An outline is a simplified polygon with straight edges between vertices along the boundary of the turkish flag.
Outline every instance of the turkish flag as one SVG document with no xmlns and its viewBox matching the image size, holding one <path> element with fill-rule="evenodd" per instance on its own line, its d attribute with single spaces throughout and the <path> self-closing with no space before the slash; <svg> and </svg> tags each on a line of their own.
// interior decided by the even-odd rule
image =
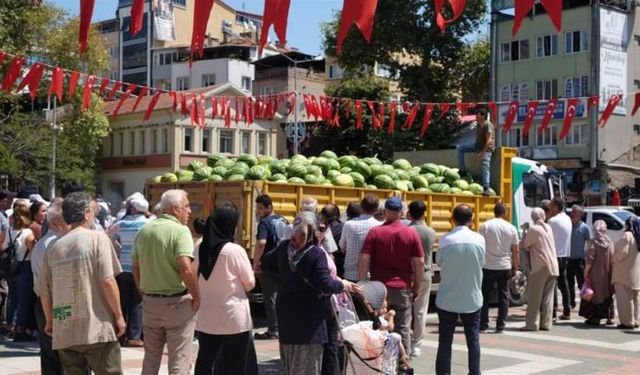
<svg viewBox="0 0 640 375">
<path fill-rule="evenodd" d="M 544 116 L 541 122 L 540 132 L 541 130 L 541 132 L 547 129 L 548 126 L 553 116 L 554 111 L 557 104 L 557 99 L 552 99 L 548 101 Z"/>
<path fill-rule="evenodd" d="M 384 122 L 385 116 L 384 117 L 385 111 L 385 103 L 383 102 L 379 102 L 378 105 L 378 112 L 377 129 L 379 129 L 383 127 L 384 126 Z"/>
<path fill-rule="evenodd" d="M 235 116 L 234 118 L 236 126 L 239 123 L 240 119 L 239 101 L 239 97 L 235 97 Z"/>
<path fill-rule="evenodd" d="M 502 130 L 504 132 L 508 132 L 510 129 L 512 124 L 515 119 L 518 112 L 519 107 L 519 103 L 516 99 L 509 104 L 509 108 L 506 116 L 505 123 Z"/>
<path fill-rule="evenodd" d="M 98 93 L 101 97 L 103 95 L 106 88 L 110 81 L 109 79 L 105 78 L 104 79 L 103 78 L 99 87 Z"/>
<path fill-rule="evenodd" d="M 20 56 L 14 58 L 11 62 L 7 71 L 0 86 L 3 91 L 9 93 L 11 90 L 14 84 L 20 76 L 21 70 L 25 62 L 25 58 Z"/>
<path fill-rule="evenodd" d="M 144 123 L 145 122 L 149 120 L 154 109 L 162 93 L 161 91 L 157 91 L 153 96 L 146 110 L 143 119 Z"/>
<path fill-rule="evenodd" d="M 361 100 L 357 100 L 355 101 L 356 115 L 356 128 L 357 130 L 361 130 L 363 129 L 362 116 L 363 109 L 362 102 Z"/>
<path fill-rule="evenodd" d="M 258 54 L 261 56 L 264 45 L 266 45 L 269 33 L 269 29 L 272 25 L 281 45 L 286 45 L 286 36 L 287 26 L 290 4 L 290 0 L 265 0 L 265 2 L 261 32 L 259 43 L 259 49 Z"/>
<path fill-rule="evenodd" d="M 136 100 L 133 107 L 132 112 L 135 112 L 138 106 L 141 101 L 148 93 L 149 88 L 146 86 L 144 86 L 140 91 Z"/>
<path fill-rule="evenodd" d="M 613 112 L 618 105 L 619 103 L 622 99 L 622 94 L 618 94 L 620 95 L 612 95 L 598 123 L 601 127 L 604 127 L 608 121 Z"/>
<path fill-rule="evenodd" d="M 131 11 L 131 15 L 129 33 L 133 36 L 137 35 L 141 31 L 143 23 L 144 7 L 145 0 L 133 0 Z"/>
<path fill-rule="evenodd" d="M 344 113 L 347 120 L 350 118 L 350 114 L 351 104 L 352 104 L 350 99 L 346 99 L 345 103 L 344 104 Z"/>
<path fill-rule="evenodd" d="M 530 101 L 527 107 L 527 114 L 523 127 L 523 132 L 526 136 L 527 135 L 529 134 L 529 130 L 534 119 L 539 102 L 535 100 L 531 100 L 533 101 Z"/>
<path fill-rule="evenodd" d="M 82 107 L 81 105 L 82 110 L 86 110 L 88 109 L 91 102 L 91 94 L 93 89 L 93 85 L 95 78 L 95 77 L 91 75 L 86 78 L 86 80 L 84 86 L 83 94 Z"/>
<path fill-rule="evenodd" d="M 443 10 L 445 0 L 434 0 L 434 12 L 436 16 L 436 24 L 441 31 L 444 32 L 446 25 L 454 22 L 462 15 L 464 10 L 466 6 L 466 0 L 448 0 L 450 4 L 453 15 L 451 19 L 445 19 L 442 13 L 442 8 Z"/>
<path fill-rule="evenodd" d="M 416 118 L 421 106 L 419 102 L 416 102 L 411 108 L 408 115 L 407 116 L 404 124 L 403 129 L 407 129 L 411 128 Z"/>
<path fill-rule="evenodd" d="M 180 101 L 178 97 L 178 94 L 174 91 L 170 91 L 169 94 L 172 100 L 172 108 L 173 112 L 177 112 L 177 108 L 178 104 Z"/>
<path fill-rule="evenodd" d="M 116 81 L 109 94 L 106 100 L 109 101 L 110 101 L 115 97 L 116 93 L 120 90 L 122 86 L 122 82 L 118 81 Z"/>
<path fill-rule="evenodd" d="M 89 33 L 91 25 L 91 21 L 94 9 L 95 0 L 80 0 L 80 14 L 79 33 L 79 37 L 80 53 L 86 52 L 85 51 L 87 47 Z"/>
<path fill-rule="evenodd" d="M 393 101 L 390 104 L 390 118 L 388 128 L 388 134 L 393 134 L 395 129 L 395 123 L 397 108 L 397 102 Z"/>
<path fill-rule="evenodd" d="M 135 91 L 138 87 L 137 85 L 133 84 L 129 84 L 127 88 L 123 94 L 113 113 L 112 114 L 113 117 L 117 116 L 120 109 L 124 102 L 127 100 L 131 93 Z"/>
<path fill-rule="evenodd" d="M 344 0 L 342 9 L 340 26 L 337 37 L 336 53 L 340 54 L 342 49 L 342 45 L 350 30 L 352 25 L 355 23 L 356 27 L 360 30 L 367 43 L 369 44 L 373 30 L 375 13 L 377 6 L 378 0 Z"/>
<path fill-rule="evenodd" d="M 188 104 L 187 99 L 187 94 L 181 94 L 181 114 L 186 117 L 190 113 Z"/>
<path fill-rule="evenodd" d="M 194 1 L 193 26 L 191 43 L 190 56 L 189 60 L 191 65 L 194 54 L 197 50 L 199 56 L 202 57 L 204 50 L 204 43 L 208 20 L 214 4 L 214 0 L 198 0 Z"/>
<path fill-rule="evenodd" d="M 196 97 L 194 93 L 192 96 L 190 108 L 190 122 L 191 126 L 196 126 L 199 122 L 198 105 Z"/>
<path fill-rule="evenodd" d="M 214 120 L 218 113 L 218 107 L 217 103 L 216 98 L 215 96 L 211 96 L 211 119 Z"/>
<path fill-rule="evenodd" d="M 32 101 L 35 100 L 40 83 L 46 66 L 39 62 L 32 65 L 29 71 L 25 76 L 18 87 L 17 91 L 20 92 L 25 86 L 28 87 Z"/>
<path fill-rule="evenodd" d="M 491 116 L 490 119 L 494 124 L 494 126 L 496 126 L 498 121 L 498 115 L 497 106 L 495 102 L 490 102 L 486 104 L 489 110 L 490 116 Z"/>
<path fill-rule="evenodd" d="M 430 104 L 426 104 L 423 119 L 422 127 L 420 133 L 420 138 L 422 138 L 426 135 L 431 119 L 433 112 L 433 104 L 429 103 Z"/>
<path fill-rule="evenodd" d="M 205 125 L 206 107 L 206 99 L 203 93 L 200 96 L 199 121 L 199 123 L 200 127 L 204 129 Z"/>
<path fill-rule="evenodd" d="M 62 69 L 58 67 L 53 67 L 51 82 L 48 93 L 49 96 L 54 95 L 58 97 L 58 101 L 62 102 L 63 89 L 64 73 Z"/>
<path fill-rule="evenodd" d="M 631 115 L 634 116 L 639 108 L 640 108 L 640 92 L 639 92 L 635 94 L 634 101 L 634 106 Z"/>
<path fill-rule="evenodd" d="M 559 140 L 563 139 L 569 134 L 572 124 L 573 119 L 576 113 L 576 108 L 579 102 L 579 98 L 572 98 L 567 100 L 567 108 L 564 121 L 563 126 L 559 135 Z"/>
<path fill-rule="evenodd" d="M 441 103 L 439 104 L 440 112 L 439 119 L 442 119 L 448 112 L 451 107 L 451 104 L 449 103 Z"/>
<path fill-rule="evenodd" d="M 562 21 L 562 0 L 541 0 L 541 2 L 557 31 L 561 31 Z M 534 5 L 535 0 L 519 0 L 515 2 L 515 14 L 512 35 L 516 35 L 520 27 L 523 20 L 532 9 Z"/>
<path fill-rule="evenodd" d="M 229 97 L 224 97 L 224 123 L 226 128 L 230 128 L 231 124 L 231 116 L 230 111 L 231 101 Z"/>
<path fill-rule="evenodd" d="M 249 97 L 247 101 L 248 108 L 247 109 L 247 120 L 249 125 L 253 124 L 254 122 L 254 105 L 253 103 L 254 99 L 253 97 Z"/>
<path fill-rule="evenodd" d="M 79 78 L 79 72 L 75 71 L 73 71 L 70 76 L 68 88 L 67 99 L 71 100 L 76 90 Z"/>
</svg>

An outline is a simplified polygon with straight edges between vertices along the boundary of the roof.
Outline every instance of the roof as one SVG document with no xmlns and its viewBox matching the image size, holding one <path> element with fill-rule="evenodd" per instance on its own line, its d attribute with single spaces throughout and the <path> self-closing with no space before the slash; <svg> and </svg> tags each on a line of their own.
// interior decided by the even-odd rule
<svg viewBox="0 0 640 375">
<path fill-rule="evenodd" d="M 282 53 L 264 57 L 251 63 L 256 66 L 256 70 L 263 70 L 280 67 L 293 66 L 293 61 L 299 62 L 296 66 L 303 68 L 313 67 L 317 71 L 325 71 L 325 59 L 318 60 L 314 60 L 314 56 L 297 51 L 289 51 Z"/>
<path fill-rule="evenodd" d="M 263 20 L 263 15 L 252 13 L 244 11 L 236 10 L 236 13 L 241 15 L 245 15 L 249 18 L 255 18 L 253 19 Z"/>
</svg>

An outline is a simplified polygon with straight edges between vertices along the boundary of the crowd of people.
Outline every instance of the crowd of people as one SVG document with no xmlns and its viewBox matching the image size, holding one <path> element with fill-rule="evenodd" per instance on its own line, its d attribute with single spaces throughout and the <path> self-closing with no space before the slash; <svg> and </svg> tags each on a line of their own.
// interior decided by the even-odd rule
<svg viewBox="0 0 640 375">
<path fill-rule="evenodd" d="M 341 339 L 340 312 L 336 312 L 335 300 L 352 295 L 367 300 L 381 328 L 395 332 L 399 350 L 393 354 L 403 373 L 411 373 L 410 357 L 420 357 L 433 274 L 434 247 L 438 244 L 435 260 L 440 269 L 440 282 L 435 302 L 438 319 L 438 347 L 435 363 L 436 374 L 450 374 L 453 336 L 457 322 L 462 321 L 468 349 L 469 374 L 480 374 L 480 334 L 488 330 L 490 297 L 497 289 L 498 307 L 495 332 L 505 331 L 509 305 L 509 280 L 528 274 L 526 322 L 521 331 L 550 331 L 556 318 L 556 292 L 560 290 L 562 306 L 558 320 L 569 320 L 577 307 L 586 325 L 613 324 L 617 311 L 620 329 L 635 329 L 640 323 L 640 220 L 632 216 L 621 239 L 615 242 L 608 237 L 605 222 L 596 220 L 592 229 L 582 222 L 583 208 L 574 205 L 567 216 L 563 199 L 556 198 L 532 209 L 531 226 L 524 226 L 522 234 L 507 220 L 507 205 L 495 204 L 494 217 L 473 231 L 473 209 L 462 203 L 452 210 L 453 229 L 437 241 L 436 232 L 425 223 L 427 208 L 423 201 L 405 202 L 394 196 L 382 202 L 375 194 L 367 194 L 358 202 L 350 202 L 344 215 L 334 203 L 319 207 L 315 197 L 305 196 L 292 223 L 274 211 L 274 204 L 268 195 L 259 195 L 253 203 L 258 222 L 252 263 L 245 248 L 235 243 L 240 214 L 232 203 L 221 204 L 206 218 L 196 218 L 189 230 L 191 206 L 185 190 L 167 190 L 151 214 L 149 204 L 139 192 L 126 199 L 116 217 L 109 216 L 108 206 L 82 191 L 48 202 L 38 196 L 19 200 L 9 191 L 0 191 L 0 238 L 4 254 L 14 253 L 15 267 L 1 267 L 8 291 L 4 328 L 15 341 L 40 340 L 42 374 L 122 374 L 120 346 L 144 347 L 143 374 L 158 374 L 166 344 L 169 374 L 190 373 L 195 356 L 195 374 L 258 374 L 255 340 L 278 340 L 284 374 L 341 374 L 349 354 Z M 255 333 L 248 295 L 255 288 L 258 280 L 264 300 L 266 330 Z M 198 353 L 192 353 L 194 337 L 199 341 Z"/>
</svg>

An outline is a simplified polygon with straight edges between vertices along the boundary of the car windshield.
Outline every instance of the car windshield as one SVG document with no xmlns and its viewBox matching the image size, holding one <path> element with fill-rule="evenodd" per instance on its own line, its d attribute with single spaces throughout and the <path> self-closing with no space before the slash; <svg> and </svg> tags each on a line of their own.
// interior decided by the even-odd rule
<svg viewBox="0 0 640 375">
<path fill-rule="evenodd" d="M 616 216 L 616 217 L 620 219 L 624 222 L 630 217 L 635 215 L 625 210 L 621 210 L 623 211 L 617 211 L 612 213 Z"/>
</svg>

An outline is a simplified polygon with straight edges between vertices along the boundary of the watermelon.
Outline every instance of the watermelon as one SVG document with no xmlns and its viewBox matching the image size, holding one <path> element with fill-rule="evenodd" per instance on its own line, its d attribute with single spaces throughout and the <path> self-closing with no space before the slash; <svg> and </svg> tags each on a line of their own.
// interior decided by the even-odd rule
<svg viewBox="0 0 640 375">
<path fill-rule="evenodd" d="M 193 177 L 194 171 L 188 170 L 179 170 L 175 172 L 175 174 L 179 179 L 183 177 Z"/>
<path fill-rule="evenodd" d="M 324 178 L 321 176 L 320 176 L 313 174 L 307 174 L 304 178 L 305 183 L 313 185 L 318 185 L 324 182 Z"/>
<path fill-rule="evenodd" d="M 394 187 L 394 180 L 390 177 L 387 175 L 379 175 L 374 177 L 373 182 L 374 185 L 381 189 L 393 189 Z"/>
<path fill-rule="evenodd" d="M 406 171 L 409 171 L 412 167 L 411 163 L 408 160 L 404 159 L 398 159 L 394 161 L 393 162 L 393 166 L 394 168 Z"/>
<path fill-rule="evenodd" d="M 221 154 L 211 154 L 213 155 L 209 155 L 207 159 L 207 165 L 214 167 L 219 160 L 226 159 L 226 156 L 225 156 Z"/>
<path fill-rule="evenodd" d="M 305 180 L 301 178 L 297 177 L 292 177 L 288 179 L 288 183 L 303 184 L 305 184 Z"/>
<path fill-rule="evenodd" d="M 307 176 L 307 168 L 304 164 L 295 162 L 292 162 L 292 163 L 288 165 L 286 169 L 288 178 L 289 177 L 298 177 L 302 180 L 306 174 Z"/>
<path fill-rule="evenodd" d="M 460 176 L 458 172 L 454 169 L 448 169 L 444 171 L 443 176 L 444 176 L 446 181 L 451 184 L 456 181 L 459 180 L 460 180 Z"/>
<path fill-rule="evenodd" d="M 452 186 L 455 187 L 459 188 L 459 189 L 464 191 L 469 189 L 469 184 L 466 180 L 462 179 L 460 179 L 453 182 Z"/>
<path fill-rule="evenodd" d="M 166 173 L 162 175 L 161 180 L 163 182 L 176 182 L 178 181 L 178 177 L 173 173 Z"/>
<path fill-rule="evenodd" d="M 204 181 L 208 179 L 210 177 L 212 168 L 207 166 L 199 169 L 194 172 L 193 176 L 193 180 L 196 181 Z"/>
<path fill-rule="evenodd" d="M 365 187 L 366 185 L 366 181 L 365 177 L 361 174 L 357 172 L 352 172 L 348 174 L 353 178 L 355 186 L 356 187 Z"/>
<path fill-rule="evenodd" d="M 341 166 L 339 162 L 335 159 L 327 159 L 327 167 L 326 171 L 331 170 L 340 170 L 341 168 Z"/>
<path fill-rule="evenodd" d="M 307 158 L 307 163 L 312 164 L 313 164 L 313 163 L 316 158 L 315 156 L 310 156 L 312 157 Z"/>
<path fill-rule="evenodd" d="M 398 179 L 408 181 L 410 180 L 410 176 L 409 173 L 404 170 L 396 170 L 393 172 L 397 175 Z"/>
<path fill-rule="evenodd" d="M 248 170 L 245 176 L 246 180 L 266 180 L 267 178 L 267 171 L 265 167 L 258 165 L 254 165 Z"/>
<path fill-rule="evenodd" d="M 275 160 L 271 165 L 271 169 L 272 173 L 275 173 L 286 174 L 286 170 L 288 163 L 283 160 Z"/>
<path fill-rule="evenodd" d="M 331 170 L 327 173 L 326 177 L 330 180 L 334 180 L 333 179 L 343 173 L 340 172 L 342 171 Z M 345 172 L 347 173 L 351 172 L 349 171 L 350 172 Z"/>
<path fill-rule="evenodd" d="M 237 161 L 229 171 L 229 174 L 232 175 L 238 174 L 239 175 L 245 175 L 248 171 L 250 167 L 246 163 L 239 161 Z"/>
<path fill-rule="evenodd" d="M 343 167 L 337 172 L 341 172 L 338 174 L 348 174 L 352 172 L 353 171 L 352 168 L 348 167 Z M 329 175 L 329 172 L 335 171 L 337 170 L 331 170 L 327 172 L 327 175 Z"/>
<path fill-rule="evenodd" d="M 425 174 L 420 175 L 424 177 L 429 181 L 427 182 L 431 183 L 436 182 L 436 176 L 434 174 L 430 173 L 427 173 Z"/>
<path fill-rule="evenodd" d="M 418 175 L 411 178 L 411 181 L 416 189 L 423 188 L 427 188 L 429 185 L 428 179 L 426 177 L 419 175 Z"/>
<path fill-rule="evenodd" d="M 184 175 L 179 177 L 178 178 L 178 182 L 188 182 L 193 181 L 194 177 L 193 175 Z"/>
<path fill-rule="evenodd" d="M 381 165 L 373 165 L 371 166 L 370 167 L 371 173 L 371 177 L 374 177 L 380 175 L 387 174 L 387 170 Z"/>
<path fill-rule="evenodd" d="M 418 166 L 414 166 L 416 167 L 413 167 L 408 171 L 411 176 L 420 175 L 421 173 L 421 168 Z"/>
<path fill-rule="evenodd" d="M 219 167 L 217 166 L 223 167 L 228 169 L 232 168 L 235 164 L 235 160 L 234 162 L 233 160 L 226 158 L 218 160 L 215 164 L 215 167 Z"/>
<path fill-rule="evenodd" d="M 429 173 L 435 175 L 433 176 L 437 176 L 440 174 L 440 170 L 438 166 L 436 164 L 432 163 L 426 163 L 421 166 L 421 173 L 424 174 Z"/>
<path fill-rule="evenodd" d="M 353 171 L 359 173 L 365 177 L 365 179 L 372 177 L 372 171 L 370 167 L 366 162 L 359 160 L 355 162 L 356 165 Z"/>
<path fill-rule="evenodd" d="M 483 189 L 482 185 L 481 185 L 477 183 L 470 183 L 469 186 L 468 190 L 475 194 L 479 195 L 483 193 L 484 189 Z"/>
<path fill-rule="evenodd" d="M 323 174 L 322 168 L 316 165 L 311 165 L 307 167 L 307 172 L 308 174 L 312 174 L 318 176 L 322 176 Z"/>
<path fill-rule="evenodd" d="M 347 174 L 342 174 L 338 176 L 332 181 L 336 186 L 347 187 L 354 187 L 355 183 L 353 177 Z"/>
<path fill-rule="evenodd" d="M 275 181 L 279 182 L 283 181 L 286 182 L 287 180 L 287 179 L 286 175 L 279 173 L 275 173 L 277 174 L 273 174 L 269 179 L 271 181 Z"/>
<path fill-rule="evenodd" d="M 497 193 L 491 188 L 489 188 L 488 195 L 491 196 L 497 196 Z"/>
<path fill-rule="evenodd" d="M 394 189 L 404 191 L 406 192 L 411 191 L 413 190 L 413 186 L 412 186 L 410 181 L 402 180 L 396 180 L 394 185 Z"/>
<path fill-rule="evenodd" d="M 217 182 L 219 181 L 223 181 L 224 179 L 221 175 L 213 174 L 209 176 L 208 181 L 213 181 Z"/>
<path fill-rule="evenodd" d="M 433 192 L 442 193 L 446 193 L 450 192 L 450 187 L 448 184 L 444 183 L 435 183 L 429 185 L 429 190 L 430 188 Z"/>
<path fill-rule="evenodd" d="M 305 156 L 300 154 L 296 154 L 291 158 L 291 162 L 307 163 L 308 161 L 308 160 Z"/>
<path fill-rule="evenodd" d="M 240 174 L 232 174 L 226 178 L 226 181 L 240 181 L 244 180 L 245 176 Z"/>
<path fill-rule="evenodd" d="M 355 168 L 357 158 L 354 157 L 350 155 L 345 155 L 347 156 L 341 156 L 338 160 L 339 164 L 340 162 L 341 167 L 346 167 Z"/>
<path fill-rule="evenodd" d="M 160 174 L 159 176 L 155 176 L 152 180 L 152 183 L 158 183 L 162 182 L 162 177 Z"/>
<path fill-rule="evenodd" d="M 470 191 L 463 191 L 459 193 L 462 195 L 475 195 Z"/>
<path fill-rule="evenodd" d="M 369 165 L 373 165 L 376 164 L 381 165 L 382 163 L 378 158 L 374 157 L 366 157 L 368 158 L 363 158 L 362 161 Z"/>
<path fill-rule="evenodd" d="M 366 188 L 369 189 L 375 190 L 378 189 L 377 186 L 373 185 L 367 185 Z"/>
<path fill-rule="evenodd" d="M 443 183 L 445 179 L 444 176 L 439 176 L 437 177 L 436 177 L 434 181 L 437 183 Z"/>
<path fill-rule="evenodd" d="M 333 184 L 329 181 L 325 180 L 321 185 L 322 186 L 333 186 Z"/>
<path fill-rule="evenodd" d="M 242 154 L 237 158 L 237 162 L 243 162 L 249 166 L 250 167 L 254 166 L 254 165 L 258 164 L 258 159 L 254 156 L 250 154 Z"/>
<path fill-rule="evenodd" d="M 337 161 L 338 157 L 337 154 L 334 152 L 329 150 L 325 150 L 319 155 L 326 158 L 336 159 Z"/>
<path fill-rule="evenodd" d="M 461 194 L 462 192 L 463 191 L 459 188 L 455 187 L 451 187 L 450 189 L 450 193 L 455 194 Z"/>
<path fill-rule="evenodd" d="M 225 168 L 220 166 L 216 167 L 214 167 L 211 173 L 217 175 L 221 175 L 219 176 L 225 177 L 227 176 L 229 171 Z"/>
<path fill-rule="evenodd" d="M 382 164 L 383 168 L 388 172 L 386 173 L 394 172 L 396 169 L 392 166 L 394 165 L 386 164 Z"/>
<path fill-rule="evenodd" d="M 206 165 L 202 162 L 198 160 L 194 160 L 188 164 L 187 169 L 194 172 L 198 169 L 199 169 L 205 166 Z"/>
<path fill-rule="evenodd" d="M 271 165 L 271 163 L 275 160 L 273 157 L 265 155 L 262 155 L 258 157 L 258 164 L 261 165 Z"/>
<path fill-rule="evenodd" d="M 421 188 L 417 188 L 416 191 L 417 192 L 429 193 L 432 191 L 428 188 L 424 187 L 419 187 Z"/>
</svg>

